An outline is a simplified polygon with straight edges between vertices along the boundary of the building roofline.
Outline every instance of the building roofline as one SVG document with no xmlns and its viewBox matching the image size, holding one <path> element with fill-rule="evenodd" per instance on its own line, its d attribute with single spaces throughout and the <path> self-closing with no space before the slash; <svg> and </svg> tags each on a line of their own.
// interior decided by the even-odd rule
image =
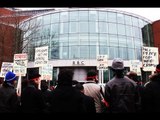
<svg viewBox="0 0 160 120">
<path fill-rule="evenodd" d="M 107 8 L 61 8 L 63 9 L 59 8 L 61 9 L 56 9 L 53 11 L 46 12 L 44 13 L 40 13 L 31 17 L 27 19 L 26 19 L 20 23 L 20 24 L 31 19 L 41 16 L 53 13 L 62 12 L 69 11 L 84 10 L 94 10 L 105 11 L 108 12 L 106 11 L 121 13 L 135 17 L 137 17 L 146 21 L 150 23 L 154 22 L 149 19 L 144 17 L 137 14 L 135 14 L 133 13 L 120 10 L 113 9 Z"/>
</svg>

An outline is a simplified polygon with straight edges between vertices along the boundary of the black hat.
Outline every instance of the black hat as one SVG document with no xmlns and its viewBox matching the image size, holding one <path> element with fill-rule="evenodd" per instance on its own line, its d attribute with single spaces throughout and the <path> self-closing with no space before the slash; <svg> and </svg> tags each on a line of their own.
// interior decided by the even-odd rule
<svg viewBox="0 0 160 120">
<path fill-rule="evenodd" d="M 41 77 L 41 76 L 38 71 L 39 70 L 34 69 L 30 69 L 27 74 L 28 76 L 29 81 L 31 79 L 32 79 L 36 78 Z"/>
</svg>

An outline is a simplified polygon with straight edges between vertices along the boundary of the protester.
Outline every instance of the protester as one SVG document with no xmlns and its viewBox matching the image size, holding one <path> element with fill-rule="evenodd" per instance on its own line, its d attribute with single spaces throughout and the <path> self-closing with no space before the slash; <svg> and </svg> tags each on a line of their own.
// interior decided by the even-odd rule
<svg viewBox="0 0 160 120">
<path fill-rule="evenodd" d="M 71 113 L 75 112 L 78 113 L 82 112 L 86 112 L 86 110 L 83 102 L 83 98 L 80 92 L 81 91 L 76 90 L 72 85 L 73 73 L 73 71 L 69 69 L 64 69 L 60 70 L 60 71 L 58 75 L 57 87 L 53 90 L 52 94 L 51 103 L 50 111 L 53 112 L 73 112 Z"/>
<path fill-rule="evenodd" d="M 136 112 L 143 112 L 143 108 L 142 110 L 143 106 L 142 108 L 143 104 L 142 106 L 143 100 L 144 96 L 143 98 L 144 94 L 144 87 L 141 83 L 141 82 L 138 78 L 138 76 L 136 72 L 132 71 L 129 72 L 125 75 L 130 78 L 132 80 L 137 84 L 137 86 L 139 97 L 140 99 L 138 104 L 136 108 L 137 108 Z"/>
<path fill-rule="evenodd" d="M 86 112 L 91 113 L 96 113 L 95 103 L 94 98 L 91 97 L 84 94 L 84 88 L 82 84 L 78 83 L 75 85 L 75 88 L 81 92 L 83 97 L 83 101 L 86 108 Z"/>
<path fill-rule="evenodd" d="M 41 80 L 41 87 L 40 85 L 41 89 L 42 95 L 45 102 L 46 106 L 45 112 L 49 112 L 50 102 L 51 97 L 51 93 L 52 93 L 50 89 L 49 91 L 48 82 L 45 80 Z"/>
<path fill-rule="evenodd" d="M 160 65 L 159 63 L 156 67 L 155 73 L 150 76 L 150 82 L 149 82 L 145 85 L 144 94 L 144 112 L 160 112 Z"/>
<path fill-rule="evenodd" d="M 96 110 L 96 113 L 100 113 L 104 112 L 104 105 L 102 101 L 103 99 L 103 97 L 101 93 L 101 89 L 100 85 L 96 84 L 98 83 L 98 77 L 97 73 L 93 70 L 89 70 L 91 71 L 88 71 L 87 76 L 87 78 L 86 78 L 88 82 L 87 81 L 84 85 L 83 83 L 84 89 L 84 94 L 93 98 L 94 98 Z"/>
<path fill-rule="evenodd" d="M 20 101 L 17 95 L 15 87 L 16 87 L 17 75 L 10 71 L 8 71 L 5 76 L 4 78 L 4 82 L 3 83 L 1 88 L 0 86 L 0 113 L 12 113 L 19 112 L 20 102 Z"/>
<path fill-rule="evenodd" d="M 109 112 L 114 113 L 119 113 L 132 112 L 136 112 L 136 107 L 139 102 L 139 95 L 137 93 L 137 87 L 136 83 L 132 80 L 125 76 L 124 75 L 124 63 L 122 59 L 120 58 L 115 58 L 112 63 L 112 69 L 114 73 L 114 77 L 109 81 L 106 83 L 105 88 L 105 99 L 108 101 L 109 105 Z"/>
<path fill-rule="evenodd" d="M 44 112 L 44 111 L 46 107 L 45 102 L 43 98 L 42 93 L 38 88 L 38 86 L 40 83 L 40 79 L 41 75 L 36 71 L 34 69 L 32 70 L 28 73 L 27 72 L 28 79 L 28 83 L 26 87 L 22 90 L 21 99 L 21 109 L 23 113 L 40 113 Z"/>
</svg>

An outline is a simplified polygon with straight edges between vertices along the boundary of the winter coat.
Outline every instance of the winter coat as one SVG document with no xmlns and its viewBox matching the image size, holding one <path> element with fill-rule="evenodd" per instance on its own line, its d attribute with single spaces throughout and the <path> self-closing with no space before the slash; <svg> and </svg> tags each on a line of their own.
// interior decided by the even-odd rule
<svg viewBox="0 0 160 120">
<path fill-rule="evenodd" d="M 21 109 L 23 113 L 40 113 L 44 112 L 45 107 L 46 109 L 44 98 L 43 100 L 42 92 L 34 86 L 32 85 L 28 85 L 30 86 L 25 87 L 22 92 L 21 97 Z"/>
<path fill-rule="evenodd" d="M 115 77 L 111 79 L 107 84 L 106 82 L 105 89 L 105 98 L 107 102 L 108 100 L 109 106 L 109 111 L 112 113 L 119 113 L 132 112 L 136 112 L 137 106 L 138 103 L 139 105 L 139 97 L 136 83 L 132 80 L 127 77 L 123 76 L 125 77 L 119 78 Z"/>
<path fill-rule="evenodd" d="M 52 94 L 50 103 L 51 103 L 50 107 L 50 111 L 51 113 L 58 112 L 63 112 L 61 113 L 66 112 L 75 113 L 86 112 L 86 110 L 83 102 L 83 98 L 80 92 L 81 91 L 76 90 L 74 87 L 66 85 L 59 85 L 61 86 L 57 86 L 52 92 Z"/>
<path fill-rule="evenodd" d="M 160 112 L 160 74 L 155 73 L 155 74 L 151 76 L 150 81 L 149 83 L 145 85 L 144 92 L 144 102 L 143 100 L 144 107 L 143 105 L 144 112 Z"/>
<path fill-rule="evenodd" d="M 86 110 L 87 113 L 96 113 L 95 103 L 94 98 L 93 98 L 82 93 L 83 100 Z"/>
<path fill-rule="evenodd" d="M 13 86 L 10 84 L 6 84 L 4 87 L 4 84 L 1 88 L 0 86 L 0 113 L 6 113 L 10 112 L 8 113 L 18 112 L 19 108 L 20 102 L 16 93 L 16 91 L 14 87 L 15 86 Z"/>
<path fill-rule="evenodd" d="M 96 110 L 97 113 L 102 113 L 103 111 L 103 105 L 102 100 L 103 98 L 101 92 L 101 87 L 97 84 L 94 82 L 90 82 L 92 81 L 88 82 L 84 84 L 83 83 L 84 89 L 84 94 L 93 98 L 94 98 Z"/>
</svg>

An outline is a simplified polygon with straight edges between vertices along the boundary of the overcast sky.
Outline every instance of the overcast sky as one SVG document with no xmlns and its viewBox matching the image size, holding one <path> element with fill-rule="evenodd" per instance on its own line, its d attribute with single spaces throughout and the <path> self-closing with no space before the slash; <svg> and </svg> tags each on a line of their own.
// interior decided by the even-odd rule
<svg viewBox="0 0 160 120">
<path fill-rule="evenodd" d="M 112 9 L 120 10 L 124 11 L 136 14 L 146 18 L 152 21 L 155 21 L 160 19 L 160 7 L 156 8 L 145 8 L 147 7 L 143 8 L 124 8 L 120 7 L 122 8 L 109 8 Z M 40 9 L 45 9 L 43 8 L 23 8 L 23 10 Z M 57 8 L 60 9 L 65 9 L 63 8 Z"/>
</svg>

